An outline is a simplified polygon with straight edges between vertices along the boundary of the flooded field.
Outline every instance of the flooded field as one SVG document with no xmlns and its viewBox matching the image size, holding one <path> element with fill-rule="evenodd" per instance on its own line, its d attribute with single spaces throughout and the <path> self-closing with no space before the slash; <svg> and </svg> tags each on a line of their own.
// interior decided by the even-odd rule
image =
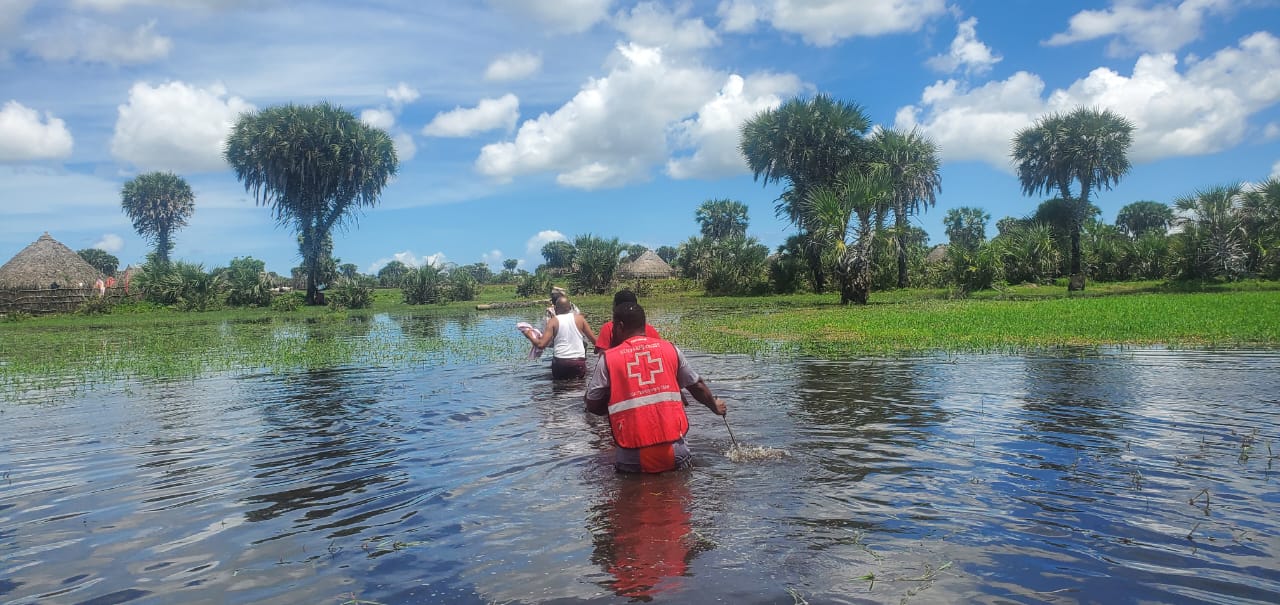
<svg viewBox="0 0 1280 605">
<path fill-rule="evenodd" d="M 692 405 L 689 441 L 698 461 L 692 471 L 640 478 L 613 473 L 607 422 L 582 412 L 583 382 L 551 383 L 547 360 L 531 363 L 514 324 L 528 313 L 466 319 L 379 316 L 328 338 L 342 361 L 329 368 L 192 362 L 197 371 L 180 379 L 133 376 L 4 390 L 0 411 L 0 603 L 626 603 L 1249 603 L 1280 603 L 1280 351 L 1093 350 L 1019 355 L 971 355 L 837 361 L 686 353 L 714 391 L 729 402 L 728 424 L 740 446 L 785 451 L 785 456 L 734 456 L 726 424 L 699 405 Z M 209 328 L 236 347 L 308 341 L 321 326 L 297 324 L 246 334 L 237 325 Z"/>
</svg>

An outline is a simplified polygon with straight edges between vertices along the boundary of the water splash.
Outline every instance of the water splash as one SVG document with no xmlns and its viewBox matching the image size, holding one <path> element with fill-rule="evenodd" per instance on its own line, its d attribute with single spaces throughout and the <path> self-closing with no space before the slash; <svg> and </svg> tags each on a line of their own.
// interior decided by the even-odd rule
<svg viewBox="0 0 1280 605">
<path fill-rule="evenodd" d="M 791 456 L 787 450 L 765 446 L 745 445 L 739 445 L 730 448 L 724 455 L 734 462 L 742 462 L 772 460 L 776 460 Z"/>
</svg>

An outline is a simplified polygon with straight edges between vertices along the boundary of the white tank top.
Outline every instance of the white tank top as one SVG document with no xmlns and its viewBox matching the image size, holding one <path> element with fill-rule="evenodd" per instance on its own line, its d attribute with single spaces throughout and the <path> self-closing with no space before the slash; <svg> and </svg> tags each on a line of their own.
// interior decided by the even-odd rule
<svg viewBox="0 0 1280 605">
<path fill-rule="evenodd" d="M 574 359 L 585 358 L 586 352 L 582 335 L 576 326 L 575 315 L 572 311 L 565 314 L 557 315 L 558 327 L 553 342 L 553 355 L 557 358 Z"/>
</svg>

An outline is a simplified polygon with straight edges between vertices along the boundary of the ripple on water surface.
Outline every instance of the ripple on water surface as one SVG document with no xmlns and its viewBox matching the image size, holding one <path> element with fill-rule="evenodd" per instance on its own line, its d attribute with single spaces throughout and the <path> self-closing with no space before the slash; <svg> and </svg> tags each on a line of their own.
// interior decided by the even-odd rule
<svg viewBox="0 0 1280 605">
<path fill-rule="evenodd" d="M 582 381 L 550 382 L 546 362 L 526 362 L 514 337 L 511 358 L 312 370 L 219 373 L 181 381 L 125 381 L 35 404 L 5 404 L 0 461 L 0 603 L 595 602 L 941 602 L 1280 603 L 1280 491 L 1276 487 L 1280 353 L 1104 350 L 1082 355 L 973 356 L 831 362 L 688 354 L 717 394 L 730 402 L 728 420 L 739 445 L 786 456 L 735 461 L 726 423 L 695 403 L 689 410 L 696 469 L 655 477 L 617 476 L 609 467 L 611 440 L 606 422 L 582 412 Z M 497 341 L 512 323 L 505 319 L 442 330 L 464 339 L 478 329 Z M 374 322 L 379 342 L 396 342 L 398 330 L 442 331 L 426 324 Z"/>
</svg>

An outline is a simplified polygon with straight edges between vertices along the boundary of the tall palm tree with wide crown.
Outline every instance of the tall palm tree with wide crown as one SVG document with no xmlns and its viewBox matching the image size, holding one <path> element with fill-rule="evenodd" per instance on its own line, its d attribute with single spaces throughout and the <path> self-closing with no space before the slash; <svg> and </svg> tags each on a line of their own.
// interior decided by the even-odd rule
<svg viewBox="0 0 1280 605">
<path fill-rule="evenodd" d="M 121 197 L 122 209 L 131 220 L 138 234 L 155 243 L 155 259 L 164 266 L 169 265 L 169 254 L 173 249 L 173 233 L 183 227 L 194 212 L 194 195 L 190 186 L 182 177 L 170 172 L 156 172 L 142 174 L 126 182 L 122 188 Z"/>
<path fill-rule="evenodd" d="M 864 135 L 872 123 L 863 108 L 855 103 L 838 101 L 829 96 L 819 94 L 808 100 L 794 98 L 773 109 L 763 111 L 744 123 L 741 130 L 740 150 L 756 180 L 762 180 L 763 184 L 784 183 L 788 186 L 778 199 L 775 209 L 779 216 L 786 217 L 804 233 L 809 229 L 799 208 L 809 191 L 823 187 L 833 186 L 848 167 L 866 161 L 869 151 Z M 809 245 L 807 254 L 816 289 L 823 290 L 824 284 L 819 251 Z"/>
<path fill-rule="evenodd" d="M 307 303 L 316 305 L 321 257 L 333 229 L 351 220 L 353 210 L 376 205 L 382 190 L 397 171 L 398 161 L 392 140 L 385 131 L 363 124 L 353 113 L 328 103 L 306 106 L 289 104 L 242 115 L 233 128 L 224 151 L 225 158 L 258 204 L 270 207 L 277 223 L 293 225 L 299 236 L 299 246 L 307 276 Z"/>
<path fill-rule="evenodd" d="M 1090 194 L 1098 189 L 1111 189 L 1131 168 L 1127 153 L 1132 141 L 1134 126 L 1128 119 L 1109 110 L 1081 107 L 1064 114 L 1048 114 L 1015 134 L 1012 153 L 1024 195 L 1050 194 L 1056 188 L 1061 198 L 1071 204 L 1072 213 L 1069 290 L 1083 290 L 1085 281 L 1081 266 L 1080 234 L 1090 203 Z M 1070 194 L 1073 182 L 1078 186 L 1081 195 L 1074 197 Z"/>
<path fill-rule="evenodd" d="M 908 235 L 908 217 L 936 204 L 936 196 L 941 190 L 941 179 L 939 169 L 938 149 L 935 143 L 914 129 L 908 132 L 894 129 L 880 129 L 872 136 L 871 141 L 875 149 L 877 160 L 883 164 L 893 188 L 891 208 L 894 215 L 894 237 L 896 248 L 898 274 L 897 287 L 902 288 L 908 287 L 908 272 L 906 239 Z"/>
</svg>

